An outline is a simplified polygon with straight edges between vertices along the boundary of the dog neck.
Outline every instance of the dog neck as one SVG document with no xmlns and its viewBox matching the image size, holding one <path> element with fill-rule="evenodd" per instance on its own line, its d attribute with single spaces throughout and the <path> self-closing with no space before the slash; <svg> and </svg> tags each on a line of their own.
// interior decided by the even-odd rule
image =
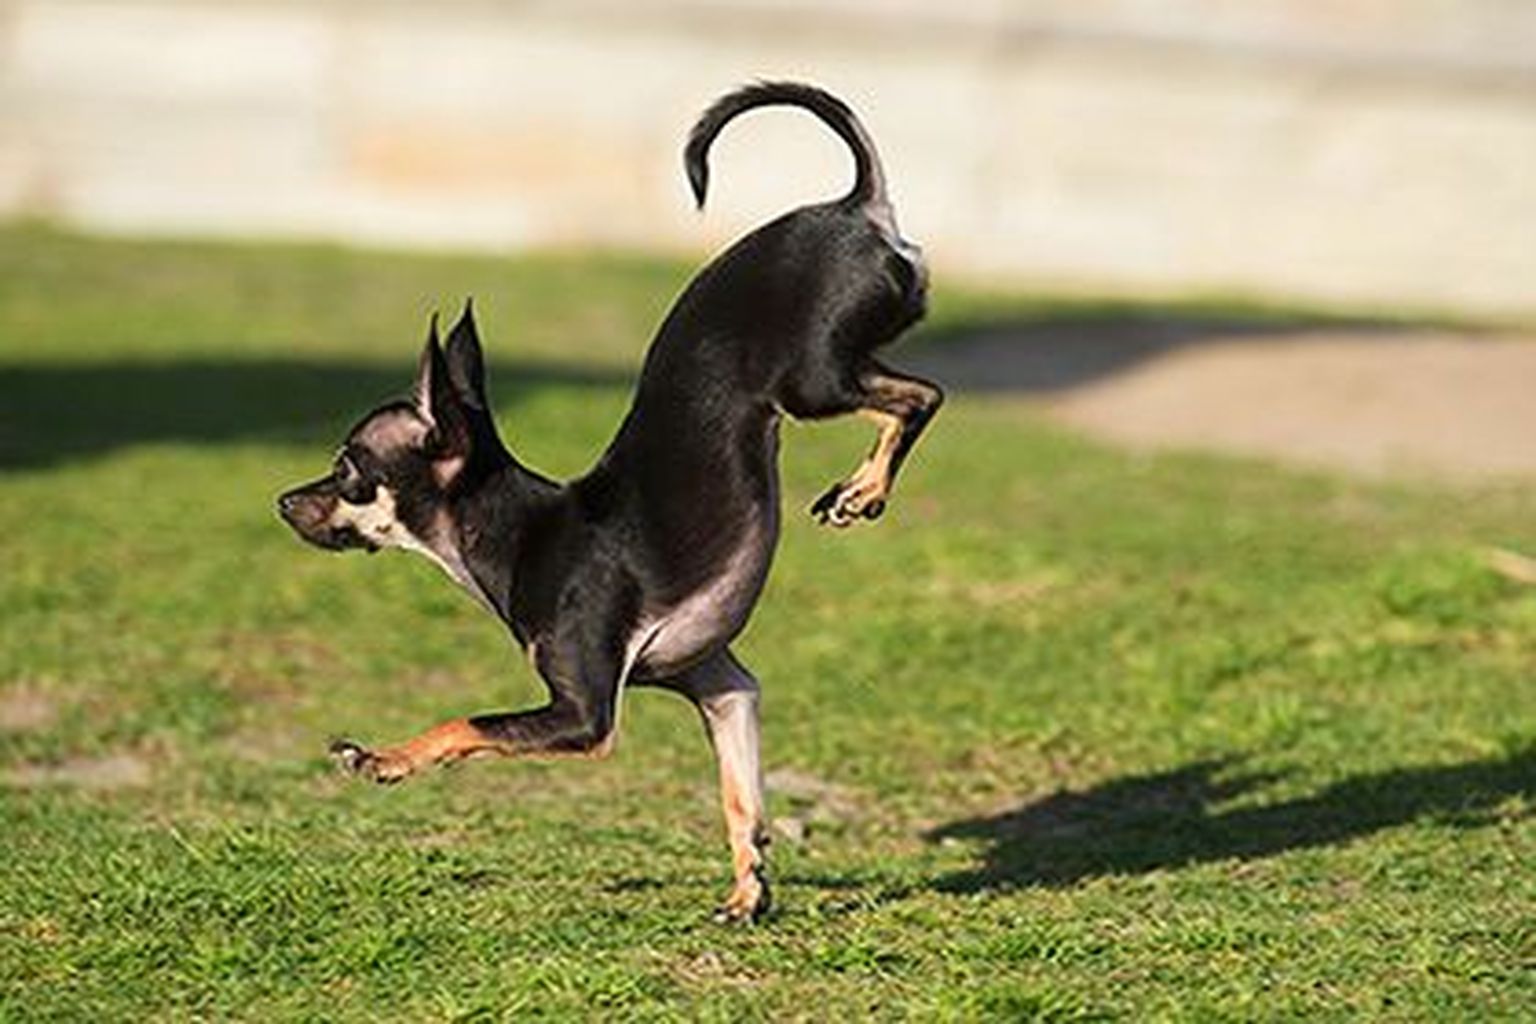
<svg viewBox="0 0 1536 1024">
<path fill-rule="evenodd" d="M 532 471 L 509 456 L 504 462 L 481 478 L 477 485 L 454 498 L 445 514 L 444 543 L 433 546 L 438 550 L 425 552 L 474 597 L 505 622 L 512 624 L 512 582 L 528 528 L 540 508 L 548 507 L 562 491 L 560 485 Z"/>
</svg>

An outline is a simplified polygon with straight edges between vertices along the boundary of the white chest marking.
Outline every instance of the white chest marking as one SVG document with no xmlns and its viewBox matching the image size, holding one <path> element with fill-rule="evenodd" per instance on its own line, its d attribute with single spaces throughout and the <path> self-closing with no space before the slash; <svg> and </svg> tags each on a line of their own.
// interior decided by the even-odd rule
<svg viewBox="0 0 1536 1024">
<path fill-rule="evenodd" d="M 374 500 L 366 505 L 355 505 L 339 499 L 330 521 L 336 527 L 349 526 L 361 536 L 381 548 L 394 548 L 418 553 L 425 556 L 486 606 L 495 611 L 489 600 L 451 545 L 433 545 L 416 536 L 399 521 L 393 493 L 386 487 L 378 486 Z"/>
</svg>

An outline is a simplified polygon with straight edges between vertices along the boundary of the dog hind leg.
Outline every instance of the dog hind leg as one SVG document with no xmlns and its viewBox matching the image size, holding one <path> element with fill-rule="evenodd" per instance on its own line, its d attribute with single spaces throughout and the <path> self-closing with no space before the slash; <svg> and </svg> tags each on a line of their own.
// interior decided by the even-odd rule
<svg viewBox="0 0 1536 1024">
<path fill-rule="evenodd" d="M 896 372 L 871 359 L 863 372 L 858 375 L 852 410 L 875 421 L 880 429 L 871 452 L 853 473 L 833 486 L 812 504 L 810 512 L 823 524 L 844 528 L 860 518 L 875 519 L 883 512 L 897 474 L 910 451 L 943 402 L 943 392 L 933 383 Z"/>
<path fill-rule="evenodd" d="M 759 684 L 727 648 L 721 650 L 701 663 L 677 675 L 654 683 L 687 696 L 699 710 L 718 762 L 721 799 L 732 856 L 734 882 L 732 891 L 717 913 L 717 919 L 729 923 L 755 921 L 768 911 L 771 901 L 764 853 L 768 843 L 760 755 Z"/>
</svg>

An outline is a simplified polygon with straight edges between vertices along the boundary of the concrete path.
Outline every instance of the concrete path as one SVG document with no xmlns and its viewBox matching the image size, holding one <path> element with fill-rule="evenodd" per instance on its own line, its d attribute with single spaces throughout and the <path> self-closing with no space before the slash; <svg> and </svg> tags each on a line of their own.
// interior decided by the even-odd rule
<svg viewBox="0 0 1536 1024">
<path fill-rule="evenodd" d="M 1053 418 L 1101 437 L 1138 447 L 1213 449 L 1375 473 L 1481 479 L 1510 477 L 1536 479 L 1536 339 L 1385 328 L 1265 328 L 1169 323 L 1026 327 L 941 340 L 904 361 L 962 391 L 1026 395 Z"/>
</svg>

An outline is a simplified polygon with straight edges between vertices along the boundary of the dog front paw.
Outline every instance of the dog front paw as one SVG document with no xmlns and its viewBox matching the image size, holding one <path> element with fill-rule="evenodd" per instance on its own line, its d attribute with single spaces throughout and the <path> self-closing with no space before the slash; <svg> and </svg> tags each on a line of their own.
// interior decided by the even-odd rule
<svg viewBox="0 0 1536 1024">
<path fill-rule="evenodd" d="M 407 758 L 385 751 L 372 751 L 350 740 L 338 739 L 330 744 L 329 753 L 339 766 L 350 773 L 382 785 L 391 785 L 400 782 L 414 772 L 414 766 Z"/>
<path fill-rule="evenodd" d="M 813 503 L 809 512 L 819 523 L 839 528 L 846 528 L 860 518 L 871 520 L 878 519 L 885 509 L 884 491 L 859 479 L 837 483 Z"/>
</svg>

